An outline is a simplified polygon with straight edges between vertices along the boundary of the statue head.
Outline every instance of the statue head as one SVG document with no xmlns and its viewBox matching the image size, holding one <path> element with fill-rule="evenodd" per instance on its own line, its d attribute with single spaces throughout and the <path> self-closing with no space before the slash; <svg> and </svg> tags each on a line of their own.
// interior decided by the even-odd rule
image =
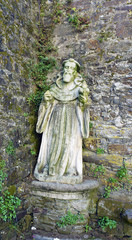
<svg viewBox="0 0 132 240">
<path fill-rule="evenodd" d="M 76 61 L 74 59 L 70 58 L 70 59 L 64 61 L 63 64 L 63 82 L 67 82 L 66 83 L 73 81 L 77 75 L 78 71 L 79 73 L 80 68 L 80 64 Z"/>
</svg>

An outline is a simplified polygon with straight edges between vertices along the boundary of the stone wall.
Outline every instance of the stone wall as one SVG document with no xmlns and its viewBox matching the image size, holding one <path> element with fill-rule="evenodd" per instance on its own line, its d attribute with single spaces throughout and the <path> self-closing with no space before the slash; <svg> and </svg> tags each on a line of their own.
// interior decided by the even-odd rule
<svg viewBox="0 0 132 240">
<path fill-rule="evenodd" d="M 90 108 L 91 118 L 91 125 L 90 138 L 84 140 L 84 147 L 90 152 L 84 153 L 85 161 L 90 161 L 91 155 L 95 156 L 96 165 L 97 164 L 111 165 L 113 171 L 112 163 L 114 163 L 114 168 L 115 172 L 125 161 L 129 170 L 131 169 L 132 165 L 131 154 L 132 156 L 131 127 L 132 120 L 131 103 L 131 70 L 132 66 L 131 59 L 131 36 L 132 32 L 131 23 L 131 12 L 132 6 L 130 1 L 120 0 L 122 1 L 110 1 L 106 0 L 96 1 L 87 0 L 85 1 L 72 0 L 69 9 L 65 11 L 63 19 L 56 27 L 54 31 L 53 42 L 57 49 L 58 57 L 57 55 L 58 61 L 68 57 L 72 57 L 79 61 L 82 66 L 82 72 L 89 86 L 92 103 Z M 74 21 L 69 23 L 68 19 L 75 17 L 76 15 L 81 21 L 84 20 L 84 24 L 78 26 Z M 100 156 L 96 156 L 100 149 L 105 153 Z M 85 22 L 89 19 L 88 26 L 84 26 Z M 100 162 L 101 157 L 104 159 Z M 82 16 L 85 19 L 81 19 Z"/>
<path fill-rule="evenodd" d="M 9 179 L 12 183 L 17 181 L 29 175 L 31 171 L 31 165 L 32 157 L 30 153 L 30 150 L 32 147 L 31 135 L 29 123 L 29 118 L 30 112 L 29 107 L 27 103 L 27 99 L 31 93 L 33 85 L 32 86 L 33 81 L 28 76 L 24 68 L 27 62 L 32 58 L 34 54 L 32 46 L 34 39 L 32 35 L 33 31 L 33 27 L 35 24 L 35 16 L 37 16 L 37 11 L 34 16 L 35 9 L 33 1 L 15 1 L 2 1 L 1 6 L 1 21 L 2 25 L 0 37 L 1 66 L 0 73 L 0 95 L 1 99 L 0 108 L 1 121 L 0 132 L 0 148 L 1 156 L 7 161 L 7 165 L 9 172 Z"/>
<path fill-rule="evenodd" d="M 0 4 L 0 23 L 1 27 L 0 32 L 0 104 L 0 118 L 1 116 L 0 125 L 0 162 L 3 158 L 6 162 L 7 172 L 8 173 L 7 182 L 10 192 L 13 194 L 17 193 L 21 199 L 22 203 L 18 213 L 20 213 L 17 219 L 24 217 L 27 213 L 28 207 L 27 203 L 28 197 L 25 187 L 25 179 L 31 174 L 32 170 L 33 160 L 36 158 L 31 154 L 31 150 L 34 146 L 33 137 L 32 133 L 34 128 L 30 125 L 31 114 L 27 100 L 30 94 L 33 90 L 33 80 L 29 78 L 27 71 L 25 70 L 25 66 L 31 58 L 36 57 L 32 46 L 35 41 L 33 33 L 36 26 L 36 19 L 38 19 L 39 7 L 37 1 L 15 0 L 3 0 Z M 9 239 L 7 235 L 5 236 L 3 231 L 3 235 L 0 234 L 1 237 Z M 25 228 L 27 228 L 29 224 L 25 224 Z M 29 215 L 29 222 L 31 221 L 31 217 Z M 10 237 L 13 235 L 9 232 Z M 1 224 L 0 231 L 2 226 Z"/>
</svg>

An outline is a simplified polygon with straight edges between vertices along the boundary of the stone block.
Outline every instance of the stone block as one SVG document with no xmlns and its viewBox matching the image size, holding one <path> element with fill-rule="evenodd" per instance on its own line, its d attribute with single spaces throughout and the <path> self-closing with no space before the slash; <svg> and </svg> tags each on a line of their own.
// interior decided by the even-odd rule
<svg viewBox="0 0 132 240">
<path fill-rule="evenodd" d="M 100 140 L 99 138 L 89 137 L 88 139 L 84 139 L 83 143 L 84 141 L 84 145 L 88 150 L 92 151 L 96 151 L 97 149 L 98 144 L 99 146 Z"/>
<path fill-rule="evenodd" d="M 132 146 L 126 145 L 115 144 L 112 144 L 108 145 L 108 152 L 111 154 L 115 154 L 115 153 L 123 155 L 128 155 L 132 153 Z"/>
<path fill-rule="evenodd" d="M 88 213 L 89 203 L 90 202 L 89 199 L 87 201 L 82 199 L 79 201 L 79 202 L 78 204 L 78 200 L 73 201 L 75 202 L 72 201 L 69 203 L 70 207 L 74 209 L 74 211 L 78 212 L 77 211 L 84 213 L 82 214 L 87 213 Z"/>
<path fill-rule="evenodd" d="M 124 232 L 123 231 L 123 225 L 121 225 L 121 223 L 117 221 L 117 223 L 116 228 L 110 229 L 109 226 L 106 230 L 107 234 L 109 234 L 109 235 L 114 237 L 115 236 L 120 238 L 118 239 L 123 239 Z"/>
<path fill-rule="evenodd" d="M 125 224 L 123 224 L 124 230 L 123 228 L 124 232 L 124 235 L 132 237 L 132 225 L 130 224 L 123 223 Z"/>
<path fill-rule="evenodd" d="M 94 39 L 90 39 L 88 42 L 88 48 L 92 50 L 99 51 L 100 51 L 100 46 L 99 41 Z"/>
<path fill-rule="evenodd" d="M 122 21 L 124 22 L 120 21 L 120 23 L 117 23 L 116 26 L 116 32 L 117 36 L 123 39 L 123 38 L 130 37 L 132 35 L 132 31 L 131 24 L 129 21 Z"/>
<path fill-rule="evenodd" d="M 64 229 L 58 228 L 59 233 L 67 234 L 73 231 L 80 233 L 84 232 L 84 227 L 87 222 L 89 217 L 89 213 L 96 213 L 97 191 L 99 185 L 97 181 L 94 180 L 90 181 L 87 180 L 80 184 L 76 184 L 74 185 L 54 183 L 40 182 L 36 181 L 32 182 L 32 190 L 33 206 L 33 210 L 34 226 L 38 229 L 43 229 L 46 223 L 49 227 L 48 229 L 56 229 L 56 225 L 59 220 L 67 214 L 67 211 L 69 211 L 73 214 L 79 214 L 83 215 L 84 219 L 83 221 L 78 220 L 75 224 L 71 226 L 67 225 Z M 64 194 L 72 192 L 69 199 L 69 195 Z M 39 205 L 39 198 L 41 202 Z M 46 192 L 48 193 L 48 198 L 46 193 Z M 35 202 L 35 197 L 36 199 L 36 205 Z"/>
<path fill-rule="evenodd" d="M 125 210 L 122 216 L 123 216 L 123 219 L 125 219 L 127 223 L 128 222 L 130 224 L 132 224 L 132 209 L 128 209 L 126 210 Z"/>
<path fill-rule="evenodd" d="M 42 224 L 38 225 L 38 228 L 36 228 L 46 232 L 52 232 L 56 233 L 56 231 L 54 227 L 55 226 L 53 226 L 46 224 Z"/>
<path fill-rule="evenodd" d="M 58 232 L 61 234 L 70 234 L 68 235 L 73 234 L 71 235 L 77 234 L 81 234 L 85 232 L 85 227 L 86 223 L 88 222 L 85 222 L 85 225 L 83 227 L 80 225 L 74 225 L 76 226 L 72 225 L 69 225 L 62 228 L 57 227 Z"/>
<path fill-rule="evenodd" d="M 111 167 L 112 169 L 116 168 L 117 170 L 117 167 L 122 166 L 123 158 L 123 157 L 115 153 L 113 154 L 97 154 L 92 152 L 85 149 L 83 151 L 83 158 L 84 162 L 93 163 L 95 163 L 97 165 L 102 164 L 107 167 Z"/>
<path fill-rule="evenodd" d="M 132 203 L 120 200 L 116 200 L 111 198 L 107 199 L 102 198 L 102 199 L 99 200 L 97 210 L 98 208 L 98 216 L 109 216 L 110 218 L 119 220 L 121 219 L 121 215 L 124 209 L 128 209 L 132 207 Z"/>
<path fill-rule="evenodd" d="M 122 189 L 122 190 L 114 192 L 111 192 L 111 195 L 110 195 L 112 199 L 114 199 L 118 201 L 119 200 L 120 202 L 120 200 L 125 203 L 126 201 L 126 203 L 130 203 L 131 205 L 132 199 L 132 192 L 130 191 L 128 191 L 124 189 Z M 129 209 L 129 207 L 125 207 L 127 208 L 125 209 Z M 127 204 L 125 205 L 127 206 Z"/>
<path fill-rule="evenodd" d="M 57 227 L 57 229 L 58 233 L 63 234 L 70 234 L 72 232 L 73 234 L 73 227 L 72 226 L 68 226 L 64 228 L 61 228 Z"/>
<path fill-rule="evenodd" d="M 98 203 L 98 216 L 109 216 L 110 218 L 114 218 L 115 220 L 115 218 L 119 220 L 120 218 L 120 214 L 123 208 L 123 203 L 118 201 L 114 201 L 110 199 L 100 199 Z"/>
</svg>

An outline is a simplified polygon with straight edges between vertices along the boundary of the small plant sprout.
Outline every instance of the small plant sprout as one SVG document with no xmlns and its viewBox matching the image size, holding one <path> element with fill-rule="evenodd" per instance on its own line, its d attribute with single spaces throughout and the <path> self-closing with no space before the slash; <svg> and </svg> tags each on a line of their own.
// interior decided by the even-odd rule
<svg viewBox="0 0 132 240">
<path fill-rule="evenodd" d="M 86 234 L 87 232 L 92 230 L 92 226 L 91 228 L 87 223 L 85 226 L 85 230 Z"/>
<path fill-rule="evenodd" d="M 101 148 L 97 148 L 97 149 L 96 153 L 99 154 L 104 154 L 104 149 Z"/>
<path fill-rule="evenodd" d="M 103 197 L 105 198 L 108 198 L 110 195 L 111 191 L 112 191 L 110 186 L 106 186 L 108 187 L 105 187 L 104 191 L 105 190 Z"/>
<path fill-rule="evenodd" d="M 10 221 L 15 218 L 16 218 L 16 210 L 19 205 L 20 207 L 21 200 L 17 197 L 11 194 L 10 193 L 5 185 L 5 178 L 7 177 L 5 165 L 6 165 L 4 160 L 0 161 L 0 219 L 1 219 L 6 222 L 6 221 Z"/>
<path fill-rule="evenodd" d="M 117 171 L 116 175 L 121 181 L 123 178 L 127 178 L 127 169 L 125 163 L 124 165 L 120 167 Z"/>
<path fill-rule="evenodd" d="M 74 214 L 69 211 L 68 211 L 66 215 L 62 217 L 61 217 L 59 222 L 57 222 L 57 226 L 61 228 L 62 228 L 68 225 L 72 225 L 76 224 L 77 221 L 84 221 L 84 216 L 81 214 L 80 213 Z"/>
<path fill-rule="evenodd" d="M 94 176 L 98 175 L 102 175 L 103 174 L 104 175 L 106 169 L 105 168 L 103 165 L 101 165 L 97 166 L 93 171 L 94 171 Z"/>
<path fill-rule="evenodd" d="M 109 217 L 107 216 L 103 216 L 105 217 L 100 217 L 98 221 L 99 226 L 104 230 L 105 230 L 105 228 L 109 227 L 111 229 L 116 228 L 117 224 L 118 223 L 114 220 L 109 219 Z"/>
<path fill-rule="evenodd" d="M 104 190 L 105 190 L 103 197 L 108 198 L 109 197 L 111 192 L 114 191 L 115 191 L 119 190 L 120 184 L 118 180 L 116 178 L 110 177 L 107 182 L 107 188 L 106 186 Z"/>
<path fill-rule="evenodd" d="M 28 117 L 28 113 L 24 113 L 23 115 L 24 117 Z"/>
<path fill-rule="evenodd" d="M 116 179 L 112 177 L 111 176 L 108 180 L 108 182 L 113 183 L 117 183 L 118 182 L 117 179 Z"/>
<path fill-rule="evenodd" d="M 87 28 L 90 22 L 89 17 L 81 16 L 79 16 L 78 12 L 79 11 L 75 8 L 70 9 L 72 10 L 72 13 L 70 14 L 68 14 L 68 20 L 72 25 L 73 26 L 77 29 L 77 30 L 82 31 Z"/>
<path fill-rule="evenodd" d="M 33 149 L 30 150 L 31 154 L 32 155 L 36 155 L 36 151 Z"/>
<path fill-rule="evenodd" d="M 15 149 L 14 145 L 12 141 L 9 141 L 9 142 L 6 148 L 6 153 L 10 156 L 14 156 L 15 154 Z"/>
<path fill-rule="evenodd" d="M 92 129 L 93 127 L 93 123 L 89 122 L 89 128 Z"/>
</svg>

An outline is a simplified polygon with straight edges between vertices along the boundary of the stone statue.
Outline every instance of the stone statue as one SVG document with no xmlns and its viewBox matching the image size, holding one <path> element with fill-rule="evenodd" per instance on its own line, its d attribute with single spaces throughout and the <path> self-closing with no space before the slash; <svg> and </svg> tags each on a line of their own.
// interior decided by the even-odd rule
<svg viewBox="0 0 132 240">
<path fill-rule="evenodd" d="M 41 103 L 39 108 L 37 125 L 36 128 L 37 133 L 43 133 L 42 138 L 39 154 L 37 162 L 34 173 L 35 178 L 39 180 L 39 181 L 54 182 L 73 184 L 82 182 L 82 138 L 88 138 L 89 134 L 89 105 L 88 96 L 89 90 L 85 81 L 84 81 L 79 73 L 80 67 L 79 63 L 73 59 L 69 59 L 63 62 L 63 72 L 59 74 L 55 84 L 51 85 L 50 90 L 46 91 L 44 95 Z"/>
</svg>

